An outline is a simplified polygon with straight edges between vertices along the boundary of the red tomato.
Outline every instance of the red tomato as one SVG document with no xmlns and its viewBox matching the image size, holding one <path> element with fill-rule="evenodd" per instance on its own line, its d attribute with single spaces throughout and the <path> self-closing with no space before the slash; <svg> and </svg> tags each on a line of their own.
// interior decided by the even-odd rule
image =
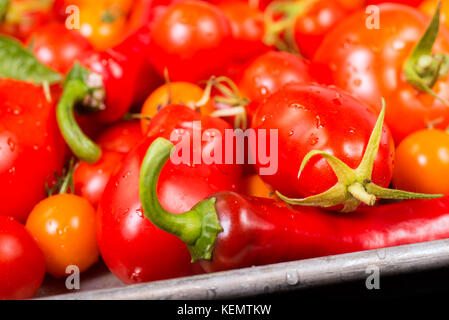
<svg viewBox="0 0 449 320">
<path fill-rule="evenodd" d="M 55 171 L 60 172 L 64 163 L 66 148 L 56 122 L 55 109 L 54 103 L 48 103 L 42 87 L 24 82 L 6 79 L 0 79 L 0 215 L 12 216 L 23 223 L 35 204 L 45 197 L 45 183 L 48 177 Z"/>
<path fill-rule="evenodd" d="M 155 67 L 162 76 L 166 67 L 172 80 L 177 81 L 183 80 L 194 82 L 208 79 L 210 75 L 218 74 L 230 59 L 231 39 L 231 28 L 228 19 L 216 6 L 200 1 L 187 1 L 173 5 L 155 24 L 152 30 L 152 38 L 150 49 Z"/>
<path fill-rule="evenodd" d="M 356 168 L 360 163 L 378 116 L 367 106 L 338 88 L 313 85 L 290 84 L 284 87 L 269 97 L 261 104 L 254 117 L 252 128 L 257 129 L 278 129 L 278 169 L 275 174 L 260 176 L 271 186 L 285 195 L 292 197 L 305 197 L 318 194 L 331 188 L 338 181 L 328 162 L 320 156 L 312 158 L 298 178 L 298 173 L 304 156 L 312 150 L 322 150 L 332 154 L 352 168 Z M 389 130 L 384 126 L 378 153 L 374 163 L 372 181 L 383 187 L 389 186 L 392 177 L 394 153 L 394 145 Z M 267 167 L 258 163 L 258 168 Z"/>
<path fill-rule="evenodd" d="M 143 138 L 140 127 L 140 121 L 125 121 L 110 127 L 103 132 L 97 140 L 98 145 L 102 148 L 103 152 L 101 158 L 95 164 L 91 164 L 81 161 L 75 170 L 73 180 L 74 178 L 75 193 L 88 200 L 96 209 L 103 194 L 105 188 L 110 178 L 119 168 L 125 155 Z"/>
<path fill-rule="evenodd" d="M 67 73 L 72 66 L 75 60 L 83 53 L 93 49 L 88 40 L 87 40 L 76 31 L 69 30 L 62 24 L 53 23 L 51 24 L 45 25 L 35 30 L 30 36 L 27 41 L 27 45 L 31 47 L 33 52 L 40 62 L 41 62 L 54 70 L 64 74 Z"/>
<path fill-rule="evenodd" d="M 104 130 L 101 134 L 96 140 L 97 144 L 105 151 L 111 151 L 118 152 L 126 154 L 135 146 L 136 146 L 143 136 L 141 130 L 141 125 L 139 120 L 134 120 L 130 121 L 123 121 L 115 124 L 111 126 Z"/>
<path fill-rule="evenodd" d="M 437 127 L 442 128 L 449 126 L 449 108 L 442 101 L 424 92 L 417 89 L 406 81 L 404 71 L 404 65 L 427 28 L 431 19 L 412 7 L 394 4 L 383 4 L 379 6 L 381 24 L 380 29 L 370 29 L 365 26 L 367 15 L 362 11 L 351 16 L 338 25 L 332 32 L 327 35 L 314 58 L 314 62 L 323 66 L 329 66 L 330 70 L 325 76 L 330 78 L 331 83 L 357 96 L 378 111 L 381 105 L 381 97 L 385 98 L 387 107 L 386 122 L 390 128 L 396 143 L 400 142 L 405 136 L 417 130 L 426 128 L 428 122 L 441 118 L 444 120 Z M 447 29 L 440 27 L 440 32 L 432 50 L 435 53 L 449 53 L 449 33 Z M 449 76 L 438 79 L 432 90 L 440 97 L 449 100 Z"/>
<path fill-rule="evenodd" d="M 0 216 L 0 300 L 9 299 L 24 299 L 31 298 L 36 294 L 42 283 L 45 273 L 45 260 L 44 255 L 38 246 L 36 242 L 27 231 L 24 226 L 17 222 L 11 217 Z"/>
<path fill-rule="evenodd" d="M 308 83 L 312 81 L 310 70 L 309 62 L 304 59 L 290 53 L 271 51 L 254 59 L 245 69 L 242 74 L 238 85 L 243 96 L 247 97 L 251 101 L 260 102 L 269 95 L 275 92 L 284 85 L 288 83 Z"/>
<path fill-rule="evenodd" d="M 235 1 L 230 1 L 222 2 L 218 7 L 228 18 L 231 24 L 233 38 L 232 51 L 233 58 L 239 61 L 246 61 L 268 50 L 268 47 L 263 43 L 265 30 L 264 23 L 264 15 L 262 11 L 256 8 L 250 6 L 248 2 L 242 2 L 233 0 Z"/>
<path fill-rule="evenodd" d="M 302 14 L 297 17 L 294 27 L 294 38 L 300 52 L 305 58 L 312 58 L 327 33 L 332 30 L 335 26 L 349 14 L 349 11 L 340 4 L 338 0 L 328 0 L 324 1 L 316 1 Z"/>
</svg>

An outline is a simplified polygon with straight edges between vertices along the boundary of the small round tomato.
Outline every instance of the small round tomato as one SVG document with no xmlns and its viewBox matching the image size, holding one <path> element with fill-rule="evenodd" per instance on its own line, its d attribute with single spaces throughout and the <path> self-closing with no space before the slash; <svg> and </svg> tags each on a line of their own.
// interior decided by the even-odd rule
<svg viewBox="0 0 449 320">
<path fill-rule="evenodd" d="M 150 95 L 145 102 L 141 111 L 142 118 L 141 123 L 142 129 L 142 133 L 145 134 L 148 128 L 150 118 L 154 117 L 159 110 L 166 105 L 175 104 L 182 104 L 194 109 L 196 108 L 197 104 L 204 95 L 204 90 L 200 87 L 194 84 L 187 82 L 170 82 L 172 83 L 167 83 L 161 86 Z M 212 113 L 215 109 L 213 101 L 210 98 L 207 103 L 199 107 L 201 114 L 208 115 Z"/>
<path fill-rule="evenodd" d="M 338 2 L 338 0 L 328 0 L 324 1 L 315 1 L 304 13 L 299 15 L 294 24 L 294 38 L 300 52 L 306 58 L 312 58 L 325 36 L 334 26 L 348 15 L 349 11 Z"/>
<path fill-rule="evenodd" d="M 120 43 L 123 39 L 126 29 L 126 14 L 118 5 L 112 5 L 106 6 L 101 3 L 91 2 L 80 7 L 80 33 L 89 40 L 96 50 L 106 50 Z"/>
<path fill-rule="evenodd" d="M 133 120 L 129 121 L 123 121 L 110 126 L 104 130 L 96 140 L 97 144 L 101 147 L 102 150 L 107 151 L 119 152 L 125 154 L 129 152 L 143 137 L 139 120 Z"/>
<path fill-rule="evenodd" d="M 185 1 L 173 5 L 168 10 L 154 25 L 152 31 L 150 50 L 152 54 L 152 60 L 159 73 L 163 75 L 165 68 L 169 72 L 171 79 L 175 81 L 186 81 L 195 82 L 208 79 L 212 75 L 217 75 L 225 66 L 231 56 L 230 52 L 232 45 L 231 28 L 229 20 L 216 6 L 200 1 Z"/>
<path fill-rule="evenodd" d="M 231 24 L 233 39 L 232 52 L 233 58 L 239 61 L 246 61 L 270 49 L 263 43 L 265 30 L 264 21 L 264 15 L 262 11 L 257 8 L 252 7 L 248 2 L 234 1 L 223 2 L 218 5 L 219 9 L 227 16 Z"/>
<path fill-rule="evenodd" d="M 75 60 L 83 53 L 93 49 L 88 40 L 75 31 L 69 30 L 62 24 L 56 23 L 51 24 L 45 25 L 35 30 L 30 36 L 27 41 L 27 46 L 31 48 L 33 52 L 39 61 L 56 71 L 66 74 L 72 66 Z"/>
<path fill-rule="evenodd" d="M 442 194 L 449 195 L 449 134 L 443 130 L 431 129 L 424 129 L 416 132 L 408 136 L 401 142 L 396 150 L 395 164 L 393 178 L 394 185 L 398 188 L 410 191 L 435 194 Z"/>
<path fill-rule="evenodd" d="M 81 160 L 75 170 L 73 178 L 75 189 L 75 193 L 88 200 L 96 208 L 103 194 L 105 188 L 110 178 L 119 168 L 123 158 L 143 137 L 141 132 L 140 121 L 135 120 L 131 121 L 124 121 L 109 127 L 100 135 L 96 141 L 101 148 L 103 152 L 99 160 L 94 164 L 90 164 Z"/>
<path fill-rule="evenodd" d="M 307 83 L 312 82 L 312 78 L 310 74 L 310 67 L 308 61 L 298 56 L 289 53 L 283 52 L 270 51 L 254 59 L 245 69 L 242 74 L 238 85 L 243 95 L 251 101 L 260 102 L 266 97 L 276 91 L 284 85 L 288 83 Z"/>
<path fill-rule="evenodd" d="M 39 246 L 44 253 L 47 267 L 47 272 L 55 277 L 62 277 L 66 275 L 66 268 L 71 265 L 77 266 L 81 272 L 85 271 L 95 263 L 98 259 L 99 253 L 96 240 L 95 229 L 95 210 L 91 204 L 87 200 L 72 194 L 58 194 L 45 199 L 36 205 L 30 214 L 26 223 L 26 227 L 31 234 L 36 240 Z"/>
<path fill-rule="evenodd" d="M 87 199 L 96 209 L 98 205 L 107 183 L 111 177 L 119 167 L 124 155 L 123 153 L 108 151 L 103 151 L 102 155 L 98 161 L 94 164 L 90 164 L 81 160 L 80 164 L 77 167 L 74 173 L 74 178 L 75 193 L 80 196 Z"/>
<path fill-rule="evenodd" d="M 31 298 L 35 295 L 42 283 L 45 273 L 45 262 L 44 255 L 38 246 L 36 242 L 22 225 L 11 217 L 0 216 L 0 300 L 9 299 L 24 299 Z"/>
</svg>

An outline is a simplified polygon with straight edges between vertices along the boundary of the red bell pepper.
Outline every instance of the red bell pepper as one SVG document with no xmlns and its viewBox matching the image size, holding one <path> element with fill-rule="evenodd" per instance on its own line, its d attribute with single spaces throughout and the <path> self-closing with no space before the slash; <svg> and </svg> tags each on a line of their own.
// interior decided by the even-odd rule
<svg viewBox="0 0 449 320">
<path fill-rule="evenodd" d="M 21 81 L 6 79 L 0 79 L 0 215 L 9 215 L 24 223 L 34 205 L 45 197 L 45 183 L 48 177 L 55 171 L 61 171 L 64 163 L 66 148 L 58 129 L 54 113 L 55 109 L 54 103 L 49 102 L 42 87 Z"/>
<path fill-rule="evenodd" d="M 155 225 L 167 232 L 174 234 L 186 243 L 193 260 L 202 259 L 201 264 L 205 271 L 210 272 L 330 255 L 401 245 L 447 238 L 449 237 L 449 198 L 417 200 L 373 207 L 366 207 L 349 214 L 338 214 L 313 207 L 292 207 L 272 199 L 246 197 L 233 192 L 224 192 L 218 193 L 198 203 L 191 209 L 182 214 L 173 215 L 159 204 L 156 188 L 158 184 L 158 176 L 168 158 L 173 147 L 172 143 L 163 139 L 156 139 L 148 150 L 142 164 L 139 192 L 145 216 Z M 165 166 L 172 166 L 169 161 Z"/>
<path fill-rule="evenodd" d="M 109 269 L 124 282 L 129 283 L 157 280 L 188 275 L 193 273 L 188 251 L 182 242 L 174 236 L 159 229 L 143 216 L 139 195 L 139 184 L 140 164 L 150 144 L 158 137 L 169 137 L 172 132 L 177 132 L 183 137 L 189 137 L 189 141 L 193 140 L 192 121 L 200 121 L 203 131 L 212 128 L 218 130 L 224 138 L 224 130 L 231 129 L 230 125 L 222 119 L 203 116 L 186 106 L 178 105 L 171 105 L 162 108 L 151 121 L 147 137 L 124 158 L 121 168 L 110 180 L 101 199 L 97 216 L 97 239 L 102 256 Z M 190 162 L 189 164 L 169 165 L 163 170 L 157 192 L 165 209 L 175 212 L 183 212 L 199 201 L 221 190 L 236 190 L 240 182 L 241 174 L 240 166 L 231 164 L 194 164 Z M 218 139 L 213 139 L 208 142 L 202 142 L 200 150 L 216 146 L 225 147 L 223 142 Z"/>
<path fill-rule="evenodd" d="M 91 52 L 80 58 L 79 63 L 75 65 L 69 73 L 64 85 L 65 89 L 59 102 L 57 110 L 58 124 L 67 143 L 78 158 L 90 163 L 95 163 L 100 157 L 102 150 L 82 132 L 74 118 L 73 111 L 76 106 L 81 104 L 90 111 L 96 111 L 94 115 L 99 123 L 112 123 L 123 117 L 135 101 L 139 101 L 159 84 L 159 78 L 153 71 L 147 50 L 149 42 L 149 28 L 143 27 L 115 47 L 101 52 Z"/>
</svg>

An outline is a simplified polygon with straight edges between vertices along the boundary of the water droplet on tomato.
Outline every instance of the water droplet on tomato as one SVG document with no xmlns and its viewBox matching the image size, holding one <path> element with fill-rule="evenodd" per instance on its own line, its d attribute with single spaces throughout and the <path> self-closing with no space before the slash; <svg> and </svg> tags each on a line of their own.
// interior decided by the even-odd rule
<svg viewBox="0 0 449 320">
<path fill-rule="evenodd" d="M 16 148 L 15 142 L 10 138 L 8 138 L 7 143 L 9 147 L 11 152 L 14 152 L 15 150 L 15 146 Z"/>
</svg>

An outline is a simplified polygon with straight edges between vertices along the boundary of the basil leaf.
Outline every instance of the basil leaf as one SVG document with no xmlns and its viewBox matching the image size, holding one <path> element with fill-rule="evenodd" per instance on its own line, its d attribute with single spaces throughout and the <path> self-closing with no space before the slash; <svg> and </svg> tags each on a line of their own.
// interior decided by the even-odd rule
<svg viewBox="0 0 449 320">
<path fill-rule="evenodd" d="M 36 57 L 32 53 L 28 51 L 17 41 L 11 38 L 3 36 L 0 36 L 0 78 L 9 78 L 32 82 L 38 84 L 45 82 L 51 84 L 62 81 L 63 76 L 53 71 L 38 61 Z"/>
</svg>

